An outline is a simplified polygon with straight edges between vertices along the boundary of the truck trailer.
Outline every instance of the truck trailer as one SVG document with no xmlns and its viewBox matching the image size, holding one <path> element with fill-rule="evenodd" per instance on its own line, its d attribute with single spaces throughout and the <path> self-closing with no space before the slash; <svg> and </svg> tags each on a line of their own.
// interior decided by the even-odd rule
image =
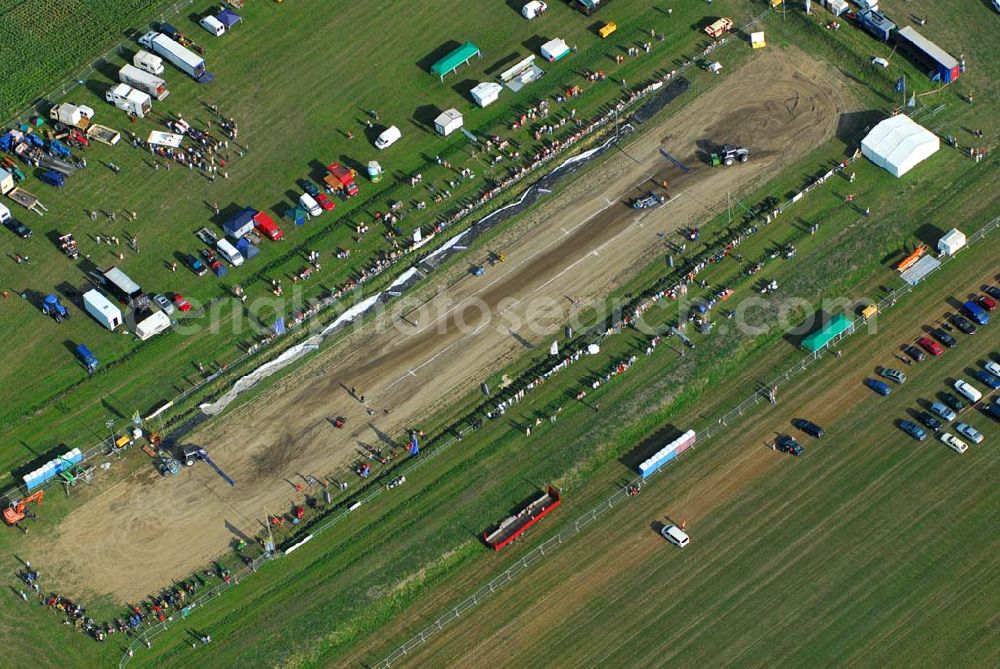
<svg viewBox="0 0 1000 669">
<path fill-rule="evenodd" d="M 123 316 L 119 307 L 97 290 L 92 289 L 83 294 L 83 301 L 85 310 L 102 325 L 110 331 L 114 331 L 123 324 Z"/>
<path fill-rule="evenodd" d="M 142 118 L 151 110 L 151 99 L 149 95 L 124 83 L 119 83 L 107 91 L 105 95 L 105 99 L 113 104 L 118 108 L 125 111 L 130 115 L 135 117 Z"/>
<path fill-rule="evenodd" d="M 119 71 L 119 81 L 147 94 L 157 100 L 163 100 L 169 95 L 169 91 L 166 87 L 163 79 L 144 71 L 137 67 L 132 65 L 125 65 Z"/>
<path fill-rule="evenodd" d="M 194 79 L 200 83 L 207 83 L 215 77 L 206 71 L 204 59 L 164 34 L 155 31 L 151 31 L 139 38 L 139 44 L 167 60 Z"/>
</svg>

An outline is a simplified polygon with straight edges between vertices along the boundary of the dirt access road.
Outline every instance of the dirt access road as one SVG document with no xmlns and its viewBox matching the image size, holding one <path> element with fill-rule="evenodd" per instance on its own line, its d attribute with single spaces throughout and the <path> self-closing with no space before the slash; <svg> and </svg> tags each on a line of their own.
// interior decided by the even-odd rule
<svg viewBox="0 0 1000 669">
<path fill-rule="evenodd" d="M 32 534 L 30 551 L 64 593 L 74 596 L 108 593 L 124 602 L 138 598 L 205 565 L 240 531 L 255 535 L 266 512 L 285 513 L 296 496 L 292 485 L 306 475 L 323 476 L 357 457 L 358 441 L 375 444 L 387 434 L 397 434 L 479 382 L 492 371 L 557 330 L 573 308 L 573 301 L 604 295 L 665 247 L 658 235 L 704 217 L 705 206 L 755 179 L 768 178 L 833 136 L 841 113 L 855 111 L 842 87 L 804 54 L 771 50 L 751 61 L 704 95 L 692 88 L 674 103 L 687 106 L 610 159 L 528 214 L 528 220 L 497 242 L 509 259 L 479 278 L 451 276 L 452 285 L 410 316 L 417 326 L 396 319 L 380 333 L 373 325 L 353 334 L 244 407 L 209 423 L 189 440 L 209 447 L 214 458 L 238 483 L 231 489 L 206 466 L 197 465 L 176 479 L 162 479 L 148 469 L 122 481 L 71 512 L 51 535 Z M 755 152 L 751 163 L 730 168 L 706 168 L 695 154 L 705 142 L 745 144 Z M 621 204 L 650 177 L 671 179 L 673 199 L 661 209 L 635 211 Z M 691 168 L 690 175 L 667 169 L 661 146 Z M 344 388 L 356 387 L 376 412 L 373 418 Z M 336 430 L 329 421 L 338 414 L 348 417 L 348 429 Z"/>
</svg>

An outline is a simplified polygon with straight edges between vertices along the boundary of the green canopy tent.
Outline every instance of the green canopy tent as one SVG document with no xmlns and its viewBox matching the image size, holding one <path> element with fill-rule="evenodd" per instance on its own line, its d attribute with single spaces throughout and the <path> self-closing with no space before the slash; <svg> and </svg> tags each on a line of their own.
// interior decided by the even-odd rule
<svg viewBox="0 0 1000 669">
<path fill-rule="evenodd" d="M 475 56 L 482 56 L 479 49 L 473 42 L 466 42 L 436 62 L 431 67 L 431 72 L 439 76 L 442 81 L 444 77 L 454 71 L 460 66 L 465 64 Z"/>
<path fill-rule="evenodd" d="M 845 332 L 853 329 L 853 322 L 843 314 L 839 314 L 833 318 L 821 328 L 806 337 L 802 341 L 802 346 L 811 352 L 815 353 L 821 349 L 834 339 Z"/>
</svg>

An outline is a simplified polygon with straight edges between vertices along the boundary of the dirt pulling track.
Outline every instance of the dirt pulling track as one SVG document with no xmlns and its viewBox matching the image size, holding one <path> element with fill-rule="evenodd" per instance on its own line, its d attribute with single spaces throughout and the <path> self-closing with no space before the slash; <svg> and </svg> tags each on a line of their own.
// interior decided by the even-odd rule
<svg viewBox="0 0 1000 669">
<path fill-rule="evenodd" d="M 489 269 L 485 278 L 463 277 L 408 316 L 420 323 L 415 327 L 396 318 L 380 333 L 372 325 L 348 336 L 246 406 L 208 424 L 188 440 L 209 447 L 213 458 L 238 482 L 231 489 L 207 467 L 199 464 L 174 479 L 162 479 L 150 468 L 121 481 L 71 512 L 50 536 L 31 535 L 31 549 L 63 593 L 74 596 L 106 593 L 122 601 L 135 600 L 205 565 L 238 533 L 256 534 L 266 511 L 284 513 L 296 496 L 291 483 L 306 475 L 322 476 L 356 458 L 358 442 L 377 443 L 386 434 L 397 434 L 476 384 L 488 374 L 561 326 L 576 301 L 609 293 L 626 276 L 664 250 L 658 235 L 703 218 L 706 205 L 748 183 L 774 174 L 833 136 L 841 113 L 855 110 L 840 85 L 801 52 L 769 50 L 700 96 L 695 86 L 673 104 L 687 106 L 601 166 L 579 177 L 561 194 L 535 208 L 524 221 L 493 246 L 507 254 L 507 262 Z M 728 168 L 707 168 L 695 155 L 704 142 L 747 144 L 755 155 L 749 164 Z M 657 210 L 631 210 L 620 203 L 653 176 L 671 179 L 672 201 Z M 692 169 L 690 175 L 671 168 L 660 153 L 661 146 Z M 344 388 L 356 387 L 377 411 L 373 417 Z M 348 417 L 348 429 L 336 430 L 329 421 L 338 414 Z"/>
</svg>

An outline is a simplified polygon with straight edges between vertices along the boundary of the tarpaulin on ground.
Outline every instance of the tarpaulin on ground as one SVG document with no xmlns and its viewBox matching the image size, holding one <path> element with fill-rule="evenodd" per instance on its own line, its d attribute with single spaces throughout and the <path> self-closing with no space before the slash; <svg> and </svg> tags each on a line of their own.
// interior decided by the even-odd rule
<svg viewBox="0 0 1000 669">
<path fill-rule="evenodd" d="M 236 381 L 231 389 L 214 402 L 199 405 L 200 410 L 206 415 L 218 415 L 241 393 L 252 388 L 259 382 L 294 362 L 306 354 L 319 348 L 321 337 L 315 336 L 302 343 L 291 347 L 273 360 L 266 363 Z"/>
<path fill-rule="evenodd" d="M 183 139 L 183 135 L 158 131 L 151 131 L 148 137 L 147 142 L 150 144 L 167 146 L 175 148 L 179 148 Z"/>
<path fill-rule="evenodd" d="M 379 293 L 362 301 L 345 311 L 321 332 L 321 336 L 326 337 L 344 323 L 353 321 L 358 317 L 362 315 L 373 306 L 380 298 L 382 294 Z"/>
<path fill-rule="evenodd" d="M 640 124 L 644 123 L 649 120 L 668 104 L 690 87 L 690 82 L 682 76 L 675 79 L 652 95 L 632 114 L 631 118 L 635 123 Z"/>
</svg>

